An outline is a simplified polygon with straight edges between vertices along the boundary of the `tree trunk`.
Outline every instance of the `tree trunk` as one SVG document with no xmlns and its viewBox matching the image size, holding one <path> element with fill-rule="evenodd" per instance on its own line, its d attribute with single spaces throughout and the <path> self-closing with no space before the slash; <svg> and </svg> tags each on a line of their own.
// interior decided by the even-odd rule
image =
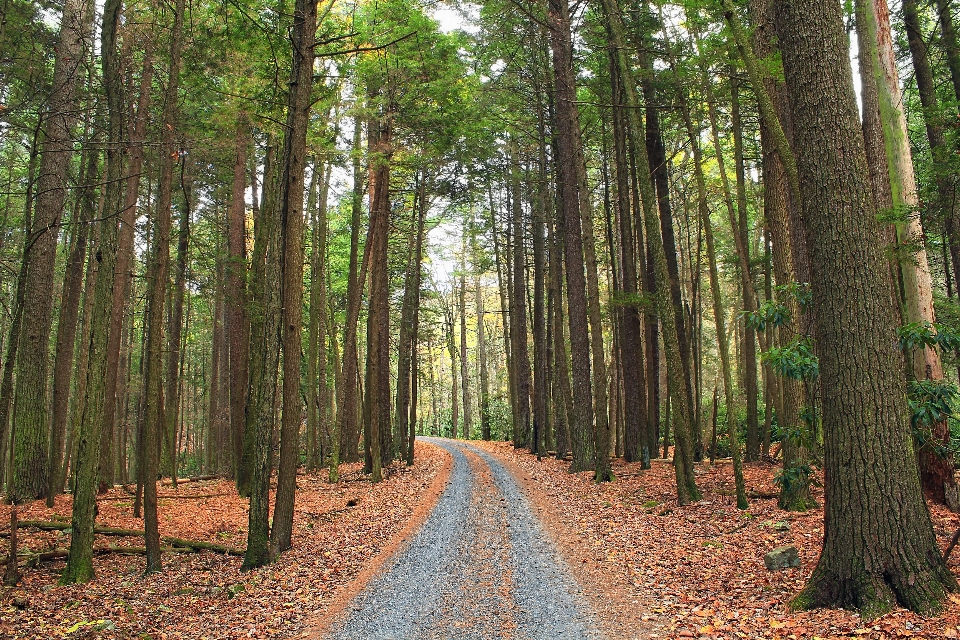
<svg viewBox="0 0 960 640">
<path fill-rule="evenodd" d="M 61 471 L 68 418 L 69 400 L 75 348 L 83 287 L 84 269 L 87 259 L 87 247 L 88 227 L 95 213 L 94 194 L 92 188 L 85 185 L 96 181 L 99 152 L 93 146 L 85 152 L 80 182 L 83 186 L 77 199 L 74 236 L 71 251 L 65 267 L 57 336 L 53 386 L 51 440 L 48 466 L 50 483 L 47 492 L 47 506 L 53 508 L 54 497 L 63 491 L 63 475 Z"/>
<path fill-rule="evenodd" d="M 174 160 L 180 157 L 176 146 L 175 135 L 178 125 L 178 94 L 183 23 L 185 0 L 177 0 L 170 49 L 170 73 L 164 99 L 160 153 L 160 180 L 157 206 L 154 221 L 152 251 L 147 279 L 148 285 L 147 297 L 148 313 L 145 396 L 147 409 L 144 424 L 144 440 L 141 444 L 144 450 L 144 514 L 146 554 L 146 573 L 161 570 L 160 543 L 158 526 L 156 484 L 158 473 L 158 445 L 166 424 L 163 379 L 164 318 L 170 267 L 169 245 L 170 241 Z"/>
<path fill-rule="evenodd" d="M 797 607 L 845 606 L 859 609 L 868 620 L 890 609 L 895 602 L 916 611 L 929 612 L 940 607 L 946 592 L 958 589 L 938 550 L 929 515 L 920 490 L 916 460 L 912 457 L 903 377 L 900 372 L 891 289 L 867 171 L 840 5 L 806 0 L 781 0 L 774 11 L 797 141 L 797 157 L 812 270 L 812 288 L 823 395 L 826 490 L 825 535 L 822 555 L 805 589 L 793 603 Z M 832 304 L 846 299 L 845 313 L 835 313 Z"/>
<path fill-rule="evenodd" d="M 458 293 L 458 310 L 460 329 L 460 372 L 463 403 L 463 436 L 466 441 L 472 438 L 472 420 L 473 402 L 470 389 L 469 370 L 469 364 L 467 354 L 466 290 L 467 250 L 467 224 L 462 230 L 462 257 Z"/>
<path fill-rule="evenodd" d="M 43 116 L 43 136 L 34 214 L 24 259 L 28 265 L 23 283 L 23 316 L 29 320 L 19 333 L 20 344 L 15 366 L 16 380 L 11 444 L 14 452 L 13 481 L 8 490 L 8 498 L 13 502 L 45 497 L 49 486 L 48 447 L 49 426 L 48 393 L 49 342 L 53 317 L 54 277 L 59 229 L 66 196 L 68 175 L 73 153 L 74 128 L 78 111 L 77 86 L 82 73 L 92 24 L 88 17 L 93 7 L 80 0 L 68 0 L 63 6 L 59 36 L 54 52 L 55 56 L 52 89 L 47 112 Z"/>
<path fill-rule="evenodd" d="M 750 264 L 746 190 L 743 142 L 743 125 L 741 114 L 739 93 L 740 81 L 734 69 L 730 78 L 732 99 L 731 125 L 734 141 L 734 158 L 736 181 L 736 200 L 738 216 L 738 225 L 732 231 L 739 236 L 739 244 L 743 246 L 746 269 L 741 266 L 741 276 L 745 302 L 748 296 L 747 291 L 754 291 L 751 301 L 755 308 L 758 304 Z M 744 356 L 745 367 L 744 372 L 747 418 L 746 460 L 750 462 L 759 459 L 760 447 L 758 404 L 758 375 L 756 345 L 757 345 L 755 328 L 745 325 Z M 745 311 L 750 311 L 745 303 Z"/>
<path fill-rule="evenodd" d="M 166 470 L 176 489 L 178 462 L 177 430 L 181 393 L 181 378 L 180 374 L 183 363 L 181 351 L 184 317 L 184 302 L 188 261 L 191 215 L 192 181 L 185 165 L 181 165 L 181 185 L 184 204 L 180 213 L 174 283 L 168 319 L 168 332 L 167 373 L 165 399 L 165 421 L 163 446 Z"/>
<path fill-rule="evenodd" d="M 680 329 L 677 323 L 669 269 L 662 234 L 664 224 L 652 206 L 656 200 L 649 158 L 642 148 L 635 151 L 643 210 L 644 226 L 657 286 L 657 304 L 663 330 L 663 338 L 667 360 L 668 390 L 675 422 L 675 444 L 674 461 L 679 503 L 684 504 L 699 500 L 701 495 L 695 481 L 693 469 L 692 413 L 689 402 L 690 394 L 680 341 Z M 623 75 L 628 114 L 631 130 L 638 132 L 642 131 L 636 94 L 630 87 L 636 87 L 626 53 L 626 40 L 621 14 L 613 0 L 603 0 L 603 8 L 617 55 L 619 70 Z"/>
<path fill-rule="evenodd" d="M 276 497 L 270 541 L 270 554 L 272 558 L 291 547 L 301 424 L 303 413 L 301 398 L 301 350 L 304 255 L 304 221 L 303 200 L 306 163 L 306 141 L 313 83 L 315 34 L 317 29 L 317 3 L 309 0 L 297 0 L 293 21 L 292 39 L 293 59 L 289 89 L 283 159 L 280 212 L 281 234 L 281 281 L 283 370 L 280 451 Z M 262 492 L 268 494 L 268 486 Z"/>
<path fill-rule="evenodd" d="M 73 490 L 70 555 L 59 583 L 66 584 L 87 582 L 94 577 L 92 562 L 100 436 L 104 421 L 105 377 L 109 355 L 106 351 L 113 307 L 118 225 L 112 214 L 101 218 L 95 263 L 90 266 L 96 270 L 88 347 L 89 354 L 83 410 L 78 435 Z M 101 31 L 101 60 L 108 111 L 108 143 L 106 153 L 104 211 L 110 213 L 121 210 L 122 138 L 122 90 L 119 58 L 116 46 L 121 0 L 107 0 L 104 6 Z"/>
<path fill-rule="evenodd" d="M 622 289 L 619 305 L 621 315 L 619 360 L 621 364 L 623 393 L 623 455 L 627 462 L 641 462 L 641 468 L 650 468 L 650 438 L 646 399 L 646 389 L 639 295 L 640 291 L 635 241 L 637 237 L 632 207 L 630 202 L 629 167 L 627 156 L 629 141 L 627 125 L 622 103 L 624 90 L 615 53 L 611 51 L 611 80 L 614 99 L 614 107 L 612 115 L 617 187 L 617 204 L 622 268 L 620 278 Z"/>
<path fill-rule="evenodd" d="M 342 381 L 338 406 L 337 428 L 340 434 L 340 460 L 353 463 L 359 459 L 358 450 L 359 432 L 357 418 L 358 359 L 357 338 L 357 328 L 361 299 L 365 278 L 367 260 L 371 247 L 369 238 L 365 246 L 362 266 L 359 259 L 359 239 L 364 187 L 363 174 L 359 155 L 362 126 L 359 118 L 354 121 L 354 140 L 353 193 L 351 215 L 351 245 L 349 263 L 347 293 L 347 307 L 344 327 Z M 335 465 L 331 464 L 331 473 Z"/>
<path fill-rule="evenodd" d="M 247 116 L 243 110 L 237 114 L 236 131 L 234 141 L 234 159 L 231 201 L 227 214 L 227 252 L 228 256 L 224 281 L 225 325 L 229 349 L 229 430 L 231 444 L 229 461 L 234 478 L 238 478 L 243 454 L 245 415 L 249 369 L 249 325 L 247 317 L 246 283 L 247 267 L 246 244 L 246 194 L 249 135 Z"/>
<path fill-rule="evenodd" d="M 555 161 L 560 205 L 557 227 L 563 232 L 566 270 L 568 309 L 573 381 L 573 413 L 568 416 L 573 458 L 570 472 L 578 472 L 593 468 L 595 461 L 593 432 L 594 424 L 586 282 L 582 228 L 578 189 L 579 183 L 577 144 L 575 133 L 579 133 L 579 114 L 577 109 L 569 10 L 566 0 L 551 0 L 549 4 L 549 20 L 556 96 L 555 101 L 554 122 L 557 153 Z"/>
<path fill-rule="evenodd" d="M 886 0 L 861 0 L 867 29 L 863 46 L 873 60 L 885 154 L 876 163 L 886 166 L 894 210 L 907 217 L 895 223 L 898 245 L 899 267 L 903 285 L 905 320 L 909 323 L 935 323 L 931 276 L 923 239 L 923 231 L 918 213 L 919 201 L 897 71 L 890 28 L 890 18 Z M 960 490 L 954 477 L 953 461 L 949 449 L 950 433 L 945 420 L 929 426 L 931 432 L 925 440 L 937 443 L 919 447 L 921 480 L 925 493 L 936 502 L 949 505 L 953 510 L 960 508 Z M 942 381 L 944 376 L 939 354 L 934 347 L 922 347 L 907 355 L 912 368 L 911 377 L 917 380 Z"/>
<path fill-rule="evenodd" d="M 515 399 L 517 420 L 514 426 L 514 445 L 517 448 L 529 446 L 532 428 L 530 400 L 531 382 L 531 371 L 528 346 L 527 319 L 527 297 L 526 258 L 524 239 L 523 211 L 520 180 L 520 168 L 516 158 L 516 149 L 511 150 L 511 190 L 513 245 L 513 279 L 511 313 L 511 328 L 513 364 L 516 378 L 516 395 Z"/>
</svg>

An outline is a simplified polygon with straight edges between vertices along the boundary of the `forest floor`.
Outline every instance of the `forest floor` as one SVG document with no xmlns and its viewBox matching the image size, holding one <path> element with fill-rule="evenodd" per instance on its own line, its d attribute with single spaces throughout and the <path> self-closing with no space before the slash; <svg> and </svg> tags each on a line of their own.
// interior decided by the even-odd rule
<svg viewBox="0 0 960 640">
<path fill-rule="evenodd" d="M 829 610 L 793 613 L 786 606 L 811 573 L 818 557 L 823 535 L 822 509 L 790 514 L 776 509 L 774 465 L 760 463 L 745 465 L 751 508 L 745 512 L 736 510 L 730 461 L 697 465 L 697 481 L 705 496 L 699 504 L 677 507 L 673 469 L 669 461 L 657 460 L 649 472 L 615 459 L 616 483 L 593 484 L 590 473 L 568 474 L 569 462 L 536 458 L 508 443 L 473 443 L 477 448 L 493 455 L 520 484 L 529 506 L 553 538 L 603 631 L 611 638 L 841 638 L 957 638 L 960 633 L 960 595 L 952 595 L 942 616 L 928 619 L 900 609 L 868 623 L 852 612 Z M 392 551 L 402 548 L 428 517 L 448 483 L 453 464 L 449 453 L 430 445 L 417 447 L 416 466 L 392 465 L 385 482 L 372 486 L 356 465 L 343 465 L 341 484 L 327 485 L 324 475 L 299 475 L 294 544 L 273 566 L 245 573 L 239 570 L 241 558 L 205 552 L 164 554 L 164 572 L 143 577 L 143 557 L 112 553 L 95 556 L 96 581 L 80 586 L 56 587 L 62 559 L 24 570 L 20 586 L 0 589 L 0 638 L 104 638 L 201 639 L 255 637 L 317 637 L 317 630 L 333 613 L 356 609 L 353 598 L 382 575 Z M 243 548 L 247 522 L 246 501 L 237 497 L 230 481 L 207 481 L 180 485 L 176 498 L 160 498 L 161 534 Z M 119 487 L 100 499 L 98 524 L 139 529 L 143 522 L 132 515 L 132 496 Z M 35 551 L 67 547 L 69 534 L 21 529 L 20 548 Z M 801 567 L 769 572 L 762 561 L 765 552 L 788 543 L 798 548 Z M 70 497 L 60 496 L 53 510 L 39 502 L 19 509 L 20 520 L 69 519 Z M 932 518 L 941 549 L 960 525 L 960 517 L 932 505 Z M 97 537 L 97 545 L 142 545 L 142 539 Z M 9 520 L 9 507 L 0 505 L 0 532 Z M 1 539 L 0 558 L 7 555 L 7 539 Z M 173 494 L 172 487 L 163 486 L 160 495 Z M 960 575 L 956 554 L 950 566 Z"/>
<path fill-rule="evenodd" d="M 668 460 L 654 460 L 650 471 L 641 471 L 639 465 L 613 460 L 616 483 L 593 484 L 590 472 L 568 474 L 569 461 L 540 460 L 508 443 L 477 443 L 512 467 L 586 589 L 600 618 L 625 620 L 626 626 L 637 626 L 635 618 L 650 625 L 646 638 L 778 638 L 782 639 L 859 637 L 870 638 L 957 638 L 960 633 L 960 594 L 952 594 L 941 617 L 927 618 L 899 609 L 869 623 L 850 611 L 826 610 L 792 613 L 787 603 L 804 586 L 818 559 L 823 537 L 823 512 L 789 513 L 777 509 L 774 465 L 759 462 L 745 465 L 746 485 L 751 497 L 748 512 L 736 509 L 731 461 L 704 462 L 695 468 L 703 501 L 678 508 L 673 467 Z M 797 547 L 802 566 L 778 571 L 767 571 L 763 559 L 765 553 L 784 544 Z M 960 526 L 960 516 L 931 504 L 931 515 L 941 550 Z M 953 572 L 960 576 L 956 553 L 950 558 Z M 822 504 L 822 489 L 815 489 L 814 496 Z"/>
<path fill-rule="evenodd" d="M 0 587 L 0 639 L 96 638 L 150 638 L 154 640 L 289 637 L 300 633 L 308 621 L 344 605 L 376 570 L 377 564 L 425 519 L 444 486 L 451 466 L 448 453 L 430 445 L 417 447 L 415 465 L 409 468 L 399 461 L 388 467 L 385 481 L 375 485 L 362 475 L 359 463 L 342 465 L 340 484 L 328 485 L 325 474 L 298 475 L 293 547 L 268 567 L 241 573 L 241 557 L 210 553 L 163 553 L 163 572 L 143 577 L 144 559 L 141 555 L 102 554 L 94 556 L 95 580 L 85 585 L 56 586 L 65 562 L 57 560 L 22 570 L 22 582 L 15 588 Z M 240 549 L 246 545 L 247 501 L 238 497 L 232 482 L 220 480 L 181 484 L 176 492 L 168 485 L 161 487 L 160 496 L 177 494 L 177 498 L 159 498 L 160 535 L 210 542 Z M 133 496 L 117 487 L 98 500 L 98 525 L 142 529 L 142 520 L 133 517 Z M 19 548 L 36 552 L 69 546 L 68 532 L 41 532 L 21 527 Z M 70 520 L 71 497 L 60 496 L 51 510 L 40 501 L 18 509 L 19 520 Z M 143 546 L 143 539 L 97 536 L 95 547 L 118 545 Z M 10 506 L 0 506 L 0 531 L 10 522 Z M 8 538 L 0 540 L 0 559 L 8 556 Z"/>
</svg>

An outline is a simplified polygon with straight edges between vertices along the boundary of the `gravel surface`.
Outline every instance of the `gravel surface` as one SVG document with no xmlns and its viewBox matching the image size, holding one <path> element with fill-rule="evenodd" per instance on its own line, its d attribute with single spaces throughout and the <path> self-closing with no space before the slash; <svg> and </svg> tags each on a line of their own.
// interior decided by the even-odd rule
<svg viewBox="0 0 960 640">
<path fill-rule="evenodd" d="M 461 441 L 425 439 L 449 451 L 454 458 L 449 484 L 422 529 L 349 606 L 345 619 L 332 630 L 331 639 L 355 640 L 486 639 L 499 638 L 577 640 L 598 640 L 602 638 L 577 586 L 532 509 L 509 473 L 490 454 Z"/>
</svg>

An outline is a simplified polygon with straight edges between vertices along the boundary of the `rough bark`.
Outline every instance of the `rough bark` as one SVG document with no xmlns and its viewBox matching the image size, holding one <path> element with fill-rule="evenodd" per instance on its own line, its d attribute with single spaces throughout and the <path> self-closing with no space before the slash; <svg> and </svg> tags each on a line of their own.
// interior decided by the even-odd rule
<svg viewBox="0 0 960 640">
<path fill-rule="evenodd" d="M 518 448 L 528 446 L 531 435 L 531 408 L 530 404 L 531 374 L 528 345 L 526 255 L 524 241 L 524 228 L 519 169 L 515 156 L 512 159 L 511 191 L 513 246 L 513 254 L 511 320 L 511 330 L 513 363 L 516 386 L 515 409 L 516 419 L 513 431 L 514 446 Z"/>
<path fill-rule="evenodd" d="M 71 250 L 65 267 L 57 335 L 53 385 L 51 439 L 48 467 L 49 471 L 49 486 L 47 492 L 47 507 L 53 507 L 54 496 L 63 492 L 63 475 L 61 471 L 69 411 L 69 399 L 80 308 L 84 270 L 87 259 L 87 244 L 89 224 L 94 215 L 95 202 L 91 187 L 85 185 L 96 180 L 99 152 L 92 147 L 85 152 L 81 174 L 81 186 L 76 207 L 75 226 Z"/>
<path fill-rule="evenodd" d="M 656 299 L 663 331 L 663 339 L 667 361 L 669 404 L 674 415 L 676 443 L 674 461 L 679 503 L 684 504 L 699 500 L 701 495 L 696 485 L 693 469 L 692 411 L 689 403 L 690 393 L 683 359 L 671 285 L 671 278 L 662 235 L 663 226 L 661 218 L 652 205 L 657 201 L 651 177 L 651 164 L 645 149 L 637 148 L 634 155 L 636 163 L 643 211 L 644 227 L 657 287 Z M 617 55 L 619 69 L 623 75 L 627 112 L 631 129 L 638 132 L 644 130 L 640 118 L 636 92 L 629 89 L 637 87 L 626 53 L 626 40 L 622 17 L 614 0 L 603 0 L 603 11 Z"/>
<path fill-rule="evenodd" d="M 274 557 L 291 547 L 301 422 L 303 415 L 301 396 L 301 357 L 304 255 L 304 187 L 306 163 L 306 141 L 313 83 L 315 34 L 317 29 L 317 3 L 310 0 L 297 0 L 293 18 L 292 47 L 293 60 L 289 88 L 283 159 L 283 174 L 280 191 L 282 340 L 283 358 L 282 408 L 279 461 L 276 497 L 270 541 L 270 556 Z"/>
<path fill-rule="evenodd" d="M 595 463 L 593 435 L 594 424 L 589 335 L 588 330 L 586 278 L 581 217 L 579 207 L 577 153 L 574 132 L 579 132 L 579 116 L 576 106 L 576 92 L 571 43 L 569 7 L 566 0 L 550 0 L 549 15 L 555 89 L 556 164 L 560 205 L 557 225 L 564 237 L 564 251 L 573 382 L 572 388 L 573 412 L 568 418 L 573 454 L 571 473 L 591 469 Z"/>
<path fill-rule="evenodd" d="M 104 216 L 99 225 L 99 238 L 92 267 L 96 272 L 88 348 L 89 357 L 86 375 L 86 391 L 78 434 L 73 489 L 74 497 L 72 511 L 70 556 L 60 580 L 62 584 L 87 582 L 94 577 L 92 562 L 100 436 L 104 420 L 105 375 L 108 361 L 107 342 L 111 323 L 117 254 L 118 226 L 114 216 Z M 108 109 L 108 142 L 106 156 L 104 212 L 119 212 L 121 208 L 122 140 L 122 90 L 119 59 L 116 46 L 121 0 L 107 0 L 104 7 L 101 31 L 101 62 Z"/>
<path fill-rule="evenodd" d="M 8 498 L 14 502 L 45 497 L 49 484 L 48 450 L 49 436 L 48 389 L 49 343 L 53 317 L 54 276 L 59 228 L 67 192 L 68 173 L 73 155 L 73 136 L 78 112 L 77 85 L 82 76 L 92 21 L 86 18 L 93 7 L 83 0 L 68 0 L 63 5 L 59 35 L 54 51 L 54 70 L 48 108 L 43 117 L 43 134 L 34 214 L 29 234 L 28 248 L 24 258 L 28 265 L 23 283 L 23 316 L 29 320 L 19 331 L 20 344 L 15 366 L 16 375 L 12 432 L 13 460 L 13 481 L 8 490 Z"/>
<path fill-rule="evenodd" d="M 231 445 L 229 463 L 236 479 L 242 461 L 246 402 L 249 371 L 249 327 L 247 316 L 246 283 L 247 266 L 246 245 L 246 194 L 249 134 L 246 112 L 240 111 L 237 115 L 236 131 L 234 141 L 234 161 L 231 200 L 227 215 L 227 261 L 224 280 L 225 326 L 229 348 L 229 431 Z"/>
<path fill-rule="evenodd" d="M 613 133 L 617 187 L 616 198 L 621 257 L 621 299 L 618 304 L 621 317 L 620 328 L 619 355 L 623 392 L 623 455 L 627 462 L 641 462 L 641 468 L 650 468 L 650 441 L 646 397 L 646 387 L 639 298 L 640 290 L 637 266 L 635 222 L 630 201 L 629 166 L 627 158 L 628 136 L 626 118 L 623 112 L 621 78 L 615 53 L 611 52 L 611 81 L 614 98 L 613 121 Z"/>
<path fill-rule="evenodd" d="M 359 241 L 364 183 L 359 154 L 361 137 L 361 123 L 358 118 L 354 123 L 354 140 L 353 193 L 351 215 L 351 245 L 349 263 L 347 293 L 347 305 L 344 329 L 343 346 L 343 360 L 337 422 L 340 435 L 340 460 L 353 463 L 359 459 L 358 450 L 359 432 L 357 418 L 357 380 L 358 372 L 357 327 L 370 243 L 366 242 L 362 266 L 359 259 Z"/>
<path fill-rule="evenodd" d="M 774 11 L 794 121 L 807 238 L 811 253 L 813 300 L 823 394 L 825 497 L 825 535 L 822 555 L 808 583 L 793 605 L 799 607 L 842 606 L 859 609 L 868 620 L 898 603 L 915 611 L 936 611 L 948 591 L 957 590 L 957 584 L 940 555 L 918 481 L 917 463 L 911 451 L 909 423 L 905 403 L 905 384 L 900 371 L 890 284 L 870 187 L 840 5 L 809 0 L 781 0 Z M 836 313 L 833 305 L 842 298 L 848 302 L 845 313 Z"/>
</svg>

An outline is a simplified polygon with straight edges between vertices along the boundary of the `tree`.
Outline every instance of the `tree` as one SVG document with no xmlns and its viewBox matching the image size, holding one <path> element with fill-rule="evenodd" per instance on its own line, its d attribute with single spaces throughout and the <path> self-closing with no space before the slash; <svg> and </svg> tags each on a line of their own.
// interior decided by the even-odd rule
<svg viewBox="0 0 960 640">
<path fill-rule="evenodd" d="M 859 609 L 869 619 L 898 603 L 917 611 L 936 611 L 948 591 L 958 589 L 937 548 L 930 519 L 920 491 L 916 461 L 911 454 L 910 434 L 905 402 L 905 384 L 897 366 L 894 314 L 883 250 L 877 242 L 879 226 L 869 187 L 866 159 L 848 61 L 841 5 L 807 0 L 784 0 L 776 5 L 775 16 L 793 117 L 806 232 L 811 253 L 812 287 L 823 393 L 826 490 L 824 547 L 816 568 L 794 605 L 798 607 L 841 606 Z M 843 314 L 831 306 L 842 296 L 848 303 Z M 837 97 L 825 102 L 824 95 Z"/>
<path fill-rule="evenodd" d="M 72 0 L 64 3 L 61 16 L 60 37 L 56 47 L 52 91 L 48 110 L 43 119 L 43 137 L 35 209 L 24 259 L 27 265 L 23 282 L 23 316 L 29 320 L 19 335 L 20 346 L 17 354 L 12 437 L 14 456 L 13 482 L 8 493 L 13 502 L 44 497 L 49 488 L 48 467 L 49 426 L 48 399 L 49 338 L 52 330 L 55 262 L 59 228 L 67 192 L 67 176 L 73 153 L 73 140 L 77 109 L 77 86 L 81 76 L 92 25 L 91 6 L 81 0 Z"/>
</svg>

